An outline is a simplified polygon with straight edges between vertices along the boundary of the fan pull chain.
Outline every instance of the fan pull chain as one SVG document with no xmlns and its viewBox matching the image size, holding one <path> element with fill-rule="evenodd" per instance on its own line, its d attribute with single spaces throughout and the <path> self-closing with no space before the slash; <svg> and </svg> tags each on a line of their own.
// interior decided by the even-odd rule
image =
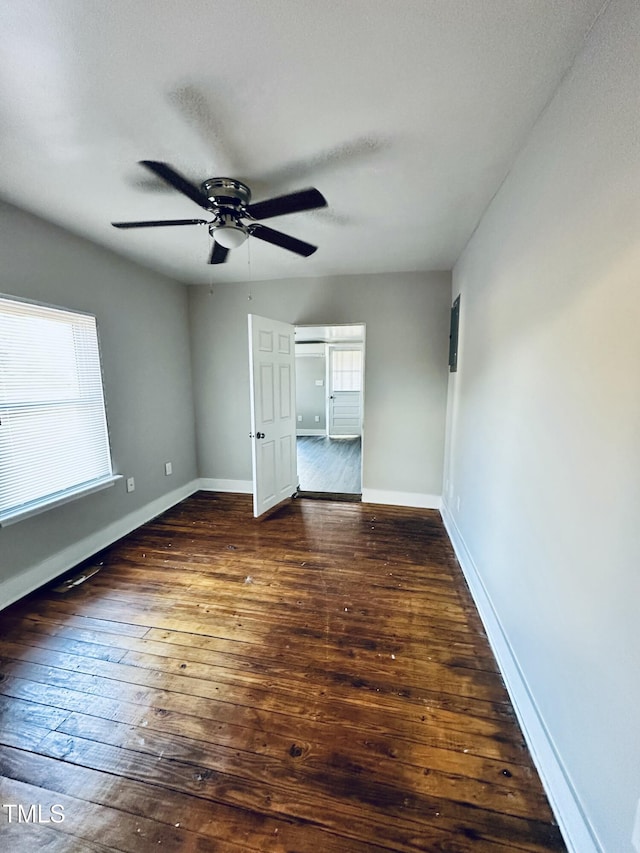
<svg viewBox="0 0 640 853">
<path fill-rule="evenodd" d="M 209 292 L 209 296 L 213 296 L 214 292 L 214 269 L 212 265 L 210 265 L 210 275 Z M 211 237 L 211 242 L 213 246 L 214 237 Z"/>
<path fill-rule="evenodd" d="M 246 242 L 247 246 L 248 270 L 247 293 L 247 300 L 251 302 L 253 298 L 252 293 L 252 279 L 251 256 L 251 241 L 249 238 Z"/>
</svg>

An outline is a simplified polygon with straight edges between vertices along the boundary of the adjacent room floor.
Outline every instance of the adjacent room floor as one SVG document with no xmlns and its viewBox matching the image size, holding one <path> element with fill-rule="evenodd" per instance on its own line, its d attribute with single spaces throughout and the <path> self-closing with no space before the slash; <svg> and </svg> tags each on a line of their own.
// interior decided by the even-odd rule
<svg viewBox="0 0 640 853">
<path fill-rule="evenodd" d="M 326 436 L 297 436 L 298 475 L 300 490 L 306 492 L 323 492 L 349 494 L 361 494 L 361 438 L 342 438 L 332 439 Z"/>
<path fill-rule="evenodd" d="M 21 851 L 155 851 L 345 853 L 388 851 L 493 851 L 499 853 L 558 851 L 564 848 L 467 589 L 437 511 L 298 499 L 263 521 L 251 518 L 251 497 L 199 493 L 120 541 L 89 564 L 100 571 L 65 593 L 47 587 L 5 611 L 0 646 L 0 803 L 38 806 L 44 822 L 8 822 L 6 805 L 0 813 L 3 849 Z M 64 821 L 44 821 L 64 813 Z"/>
</svg>

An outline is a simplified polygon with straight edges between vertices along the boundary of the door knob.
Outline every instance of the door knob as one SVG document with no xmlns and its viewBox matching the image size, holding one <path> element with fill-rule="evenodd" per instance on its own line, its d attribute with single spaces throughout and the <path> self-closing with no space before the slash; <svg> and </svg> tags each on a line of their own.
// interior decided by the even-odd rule
<svg viewBox="0 0 640 853">
<path fill-rule="evenodd" d="M 256 438 L 258 439 L 262 439 L 265 438 L 265 433 L 263 432 L 257 432 L 256 434 Z"/>
</svg>

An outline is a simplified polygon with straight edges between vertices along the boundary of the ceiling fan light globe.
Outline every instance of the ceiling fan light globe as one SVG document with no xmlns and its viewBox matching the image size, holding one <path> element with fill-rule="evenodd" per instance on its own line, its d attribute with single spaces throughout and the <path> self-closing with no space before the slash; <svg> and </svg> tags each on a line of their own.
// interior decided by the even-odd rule
<svg viewBox="0 0 640 853">
<path fill-rule="evenodd" d="M 214 230 L 213 235 L 216 242 L 225 248 L 229 249 L 233 249 L 242 245 L 247 238 L 245 231 L 238 227 L 234 226 L 220 226 Z"/>
</svg>

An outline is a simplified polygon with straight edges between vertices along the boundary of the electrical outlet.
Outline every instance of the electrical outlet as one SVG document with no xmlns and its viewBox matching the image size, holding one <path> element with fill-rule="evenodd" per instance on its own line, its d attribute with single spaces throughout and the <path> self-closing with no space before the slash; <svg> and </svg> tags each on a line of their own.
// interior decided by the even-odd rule
<svg viewBox="0 0 640 853">
<path fill-rule="evenodd" d="M 134 477 L 131 477 L 126 479 L 126 489 L 128 493 L 133 492 L 135 489 L 135 482 Z"/>
<path fill-rule="evenodd" d="M 459 494 L 456 499 L 456 507 L 457 511 L 460 511 L 461 500 Z"/>
<path fill-rule="evenodd" d="M 634 825 L 632 833 L 631 842 L 636 852 L 640 853 L 640 798 L 637 804 Z"/>
<path fill-rule="evenodd" d="M 320 418 L 317 414 L 314 418 L 315 422 L 319 424 Z"/>
<path fill-rule="evenodd" d="M 170 461 L 165 463 L 165 475 L 168 476 L 172 474 L 172 461 L 171 463 Z"/>
<path fill-rule="evenodd" d="M 298 422 L 302 422 L 303 418 L 303 416 L 301 415 L 297 415 L 297 420 Z"/>
</svg>

